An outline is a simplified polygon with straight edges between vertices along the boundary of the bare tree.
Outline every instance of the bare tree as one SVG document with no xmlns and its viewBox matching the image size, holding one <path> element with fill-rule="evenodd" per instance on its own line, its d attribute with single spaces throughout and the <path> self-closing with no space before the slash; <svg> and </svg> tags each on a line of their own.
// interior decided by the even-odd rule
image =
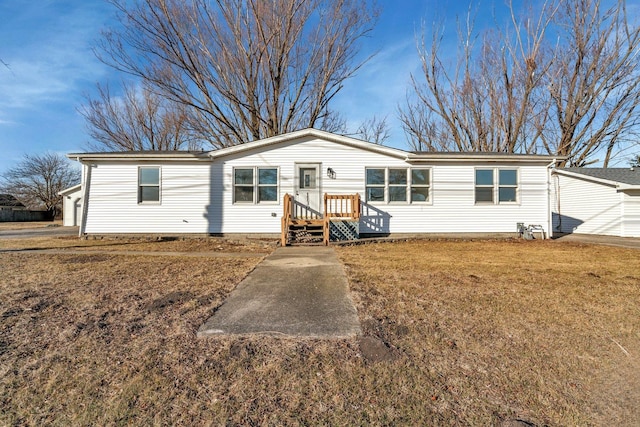
<svg viewBox="0 0 640 427">
<path fill-rule="evenodd" d="M 637 139 L 640 116 L 640 26 L 628 22 L 624 0 L 618 0 L 614 6 L 605 10 L 600 0 L 572 0 L 564 3 L 557 20 L 558 25 L 565 42 L 559 50 L 547 76 L 547 86 L 553 105 L 551 113 L 555 118 L 555 127 L 549 127 L 543 132 L 545 145 L 548 151 L 569 157 L 568 164 L 582 166 L 592 161 L 595 155 L 604 155 L 603 166 L 607 167 L 612 158 L 626 149 L 628 141 Z"/>
<path fill-rule="evenodd" d="M 113 95 L 108 86 L 98 85 L 98 99 L 87 98 L 87 102 L 78 110 L 85 118 L 89 134 L 93 140 L 91 147 L 98 150 L 114 151 L 125 150 L 152 150 L 165 151 L 201 148 L 190 129 L 187 109 L 184 105 L 172 102 L 154 93 L 147 87 L 136 88 L 135 85 L 123 83 L 123 94 L 119 97 Z"/>
<path fill-rule="evenodd" d="M 98 50 L 99 57 L 107 64 L 141 79 L 156 92 L 188 107 L 196 125 L 194 129 L 201 138 L 209 140 L 214 147 L 225 147 L 306 127 L 332 126 L 341 121 L 331 117 L 336 113 L 329 109 L 330 101 L 363 63 L 356 60 L 359 40 L 371 30 L 377 15 L 371 6 L 358 0 L 290 0 L 270 1 L 248 0 L 139 0 L 132 5 L 122 0 L 111 0 L 119 11 L 123 30 L 106 33 Z"/>
<path fill-rule="evenodd" d="M 483 33 L 478 46 L 473 27 L 473 15 L 471 11 L 459 32 L 460 47 L 455 64 L 450 68 L 440 48 L 442 33 L 436 26 L 430 44 L 422 38 L 419 50 L 422 66 L 421 78 L 412 75 L 412 91 L 399 114 L 410 142 L 416 149 L 476 151 L 494 151 L 555 154 L 569 158 L 560 164 L 585 165 L 598 152 L 604 152 L 604 167 L 616 153 L 625 150 L 627 141 L 636 135 L 640 100 L 638 63 L 640 44 L 640 28 L 628 25 L 623 0 L 607 11 L 601 11 L 600 0 L 548 0 L 534 8 L 529 8 L 518 14 L 513 4 L 508 3 L 511 19 L 508 27 Z"/>
<path fill-rule="evenodd" d="M 2 174 L 2 185 L 3 191 L 12 194 L 31 209 L 44 208 L 57 214 L 61 212 L 62 197 L 58 193 L 62 190 L 79 183 L 80 179 L 80 172 L 72 167 L 69 162 L 64 156 L 53 153 L 47 153 L 40 155 L 25 155 L 22 161 Z"/>
<path fill-rule="evenodd" d="M 362 122 L 356 131 L 356 134 L 363 140 L 377 144 L 384 144 L 385 141 L 389 139 L 390 135 L 389 127 L 387 123 L 387 116 L 381 119 L 375 116 Z"/>
</svg>

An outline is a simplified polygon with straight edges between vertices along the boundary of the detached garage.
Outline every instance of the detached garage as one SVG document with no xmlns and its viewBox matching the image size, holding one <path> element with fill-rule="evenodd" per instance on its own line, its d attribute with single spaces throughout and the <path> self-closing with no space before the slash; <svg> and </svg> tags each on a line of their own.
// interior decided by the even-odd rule
<svg viewBox="0 0 640 427">
<path fill-rule="evenodd" d="M 81 184 L 77 185 L 58 192 L 59 195 L 63 196 L 63 226 L 79 226 L 82 216 L 82 190 Z"/>
<path fill-rule="evenodd" d="M 640 170 L 636 168 L 567 168 L 553 170 L 552 174 L 553 180 L 552 190 L 553 228 L 554 233 L 572 233 L 610 235 L 624 237 L 640 237 Z"/>
</svg>

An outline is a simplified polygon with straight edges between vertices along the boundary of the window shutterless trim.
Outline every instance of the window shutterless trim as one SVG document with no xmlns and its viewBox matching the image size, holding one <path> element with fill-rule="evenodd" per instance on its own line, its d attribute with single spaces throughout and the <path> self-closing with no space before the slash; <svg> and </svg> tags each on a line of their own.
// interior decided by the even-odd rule
<svg viewBox="0 0 640 427">
<path fill-rule="evenodd" d="M 519 171 L 519 167 L 476 167 L 474 170 L 474 203 L 477 205 L 492 205 L 507 204 L 516 205 L 520 203 L 519 194 L 520 183 Z M 515 171 L 515 184 L 500 184 L 500 171 Z M 477 171 L 491 171 L 492 180 L 492 184 L 477 184 Z M 510 200 L 500 201 L 500 189 L 510 188 L 514 189 L 515 195 L 515 200 Z M 491 189 L 492 201 L 478 201 L 477 189 Z"/>
<path fill-rule="evenodd" d="M 232 200 L 233 204 L 279 204 L 280 196 L 280 167 L 262 166 L 239 166 L 237 167 L 233 167 L 232 174 Z M 236 184 L 236 170 L 250 170 L 252 174 L 252 180 L 250 184 Z M 261 185 L 260 180 L 260 170 L 275 170 L 276 174 L 276 184 L 267 183 Z M 275 187 L 276 195 L 276 200 L 260 200 L 260 188 L 266 188 L 268 187 Z M 252 192 L 252 196 L 251 200 L 236 200 L 236 188 L 251 188 Z"/>
<path fill-rule="evenodd" d="M 157 205 L 161 204 L 162 196 L 161 186 L 162 176 L 162 171 L 160 166 L 138 166 L 138 172 L 137 195 L 137 204 L 153 205 Z M 157 183 L 141 183 L 141 176 L 142 170 L 152 170 L 157 168 L 158 174 L 158 178 Z M 153 188 L 158 188 L 158 196 L 157 200 L 143 200 L 143 194 L 142 187 Z"/>
<path fill-rule="evenodd" d="M 280 174 L 279 167 L 256 167 L 256 184 L 255 199 L 257 204 L 279 204 L 279 192 Z M 276 176 L 276 180 L 275 184 L 267 183 L 269 184 L 260 184 L 260 170 L 275 170 Z M 275 200 L 260 200 L 260 188 L 266 188 L 268 187 L 275 187 L 275 193 L 276 197 Z"/>
<path fill-rule="evenodd" d="M 365 200 L 370 203 L 402 205 L 409 204 L 424 204 L 428 205 L 432 203 L 431 167 L 365 167 Z M 368 170 L 382 171 L 383 175 L 384 183 L 368 183 Z M 426 171 L 427 175 L 427 184 L 413 184 L 413 171 Z M 390 183 L 390 177 L 393 170 L 398 171 L 404 171 L 405 183 Z M 425 201 L 412 200 L 413 188 L 418 189 L 426 189 L 427 196 Z M 405 196 L 404 200 L 391 200 L 391 190 L 398 188 L 404 189 Z M 382 189 L 383 200 L 370 200 L 369 195 L 370 189 Z"/>
</svg>

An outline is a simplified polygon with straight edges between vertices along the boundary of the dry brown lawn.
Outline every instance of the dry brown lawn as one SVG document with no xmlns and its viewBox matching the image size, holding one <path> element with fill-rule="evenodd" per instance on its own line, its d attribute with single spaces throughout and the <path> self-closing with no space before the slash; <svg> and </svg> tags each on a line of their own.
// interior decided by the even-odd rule
<svg viewBox="0 0 640 427">
<path fill-rule="evenodd" d="M 607 247 L 551 242 L 491 241 L 419 241 L 336 248 L 345 266 L 365 334 L 383 341 L 396 360 L 375 362 L 364 357 L 358 339 L 342 340 L 287 339 L 259 336 L 198 339 L 195 332 L 257 263 L 256 252 L 269 252 L 263 243 L 225 243 L 214 239 L 170 242 L 93 241 L 59 238 L 15 242 L 0 249 L 30 247 L 74 249 L 73 253 L 46 254 L 30 251 L 0 252 L 0 425 L 282 425 L 450 424 L 494 425 L 519 419 L 537 425 L 633 425 L 639 423 L 640 379 L 640 251 Z M 247 251 L 247 258 L 122 255 L 108 252 L 125 248 L 141 251 Z M 78 253 L 77 246 L 105 250 L 99 253 Z"/>
</svg>

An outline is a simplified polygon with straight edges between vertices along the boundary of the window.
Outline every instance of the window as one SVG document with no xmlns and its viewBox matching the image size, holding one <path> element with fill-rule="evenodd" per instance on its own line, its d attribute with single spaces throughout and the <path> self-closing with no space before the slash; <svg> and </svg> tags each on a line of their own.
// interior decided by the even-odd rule
<svg viewBox="0 0 640 427">
<path fill-rule="evenodd" d="M 476 203 L 515 203 L 517 200 L 517 192 L 518 186 L 517 169 L 492 169 L 476 169 L 475 174 L 475 199 Z"/>
<path fill-rule="evenodd" d="M 385 169 L 366 169 L 366 200 L 368 201 L 385 202 Z"/>
<path fill-rule="evenodd" d="M 278 200 L 277 195 L 277 182 L 278 174 L 276 168 L 258 168 L 258 202 L 268 201 L 275 202 Z"/>
<path fill-rule="evenodd" d="M 366 168 L 366 186 L 365 190 L 367 202 L 374 202 L 405 203 L 409 202 L 414 203 L 429 202 L 430 182 L 430 168 L 415 169 L 411 168 Z"/>
<path fill-rule="evenodd" d="M 476 169 L 475 174 L 475 199 L 476 203 L 482 203 L 486 202 L 493 203 L 494 201 L 493 195 L 494 191 L 493 179 L 494 175 L 494 169 Z"/>
<path fill-rule="evenodd" d="M 234 202 L 246 202 L 253 203 L 254 197 L 254 191 L 253 168 L 249 169 L 235 169 L 234 174 Z"/>
<path fill-rule="evenodd" d="M 138 177 L 138 203 L 160 202 L 160 167 L 140 167 Z"/>
<path fill-rule="evenodd" d="M 429 202 L 430 173 L 430 169 L 411 169 L 411 202 Z"/>
<path fill-rule="evenodd" d="M 234 171 L 234 203 L 248 203 L 277 202 L 278 198 L 278 172 L 277 168 L 236 168 Z"/>
<path fill-rule="evenodd" d="M 404 169 L 389 169 L 389 202 L 407 202 L 407 168 Z"/>
<path fill-rule="evenodd" d="M 501 169 L 498 171 L 499 177 L 499 187 L 498 191 L 499 195 L 498 202 L 516 202 L 517 188 L 517 170 L 513 169 Z"/>
</svg>

